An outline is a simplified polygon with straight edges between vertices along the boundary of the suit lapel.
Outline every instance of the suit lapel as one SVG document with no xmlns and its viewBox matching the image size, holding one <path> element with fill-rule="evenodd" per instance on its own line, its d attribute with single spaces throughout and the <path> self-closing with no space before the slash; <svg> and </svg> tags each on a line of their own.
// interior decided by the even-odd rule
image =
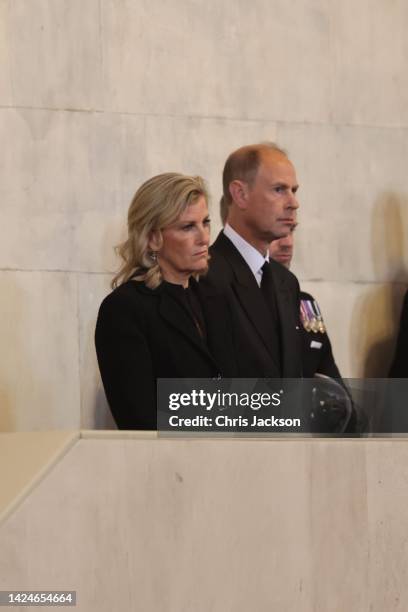
<svg viewBox="0 0 408 612">
<path fill-rule="evenodd" d="M 230 310 L 225 296 L 216 289 L 204 283 L 196 283 L 196 291 L 201 303 L 207 331 L 207 340 L 209 349 L 213 355 L 217 355 L 217 358 L 221 371 L 228 372 L 228 376 L 238 376 L 238 370 L 236 362 L 230 321 L 225 319 L 229 317 Z"/>
<path fill-rule="evenodd" d="M 261 294 L 260 289 L 252 272 L 241 255 L 229 239 L 222 232 L 218 237 L 213 246 L 229 263 L 234 274 L 234 281 L 232 285 L 233 290 L 237 298 L 257 332 L 261 340 L 276 364 L 278 370 L 280 369 L 279 365 L 276 361 L 272 347 L 274 336 L 273 324 L 269 310 Z"/>
</svg>

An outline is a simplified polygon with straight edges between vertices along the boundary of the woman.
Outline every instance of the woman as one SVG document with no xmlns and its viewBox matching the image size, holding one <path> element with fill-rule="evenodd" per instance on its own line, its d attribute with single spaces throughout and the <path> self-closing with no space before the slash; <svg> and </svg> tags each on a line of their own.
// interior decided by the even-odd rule
<svg viewBox="0 0 408 612">
<path fill-rule="evenodd" d="M 167 173 L 152 178 L 143 184 L 135 195 L 128 212 L 128 239 L 118 248 L 124 264 L 112 283 L 113 291 L 103 302 L 99 311 L 95 339 L 99 366 L 107 398 L 116 423 L 120 429 L 156 429 L 156 378 L 207 378 L 236 375 L 232 340 L 224 320 L 229 318 L 222 296 L 206 293 L 197 281 L 199 276 L 207 271 L 210 233 L 206 188 L 202 179 L 174 173 Z"/>
</svg>

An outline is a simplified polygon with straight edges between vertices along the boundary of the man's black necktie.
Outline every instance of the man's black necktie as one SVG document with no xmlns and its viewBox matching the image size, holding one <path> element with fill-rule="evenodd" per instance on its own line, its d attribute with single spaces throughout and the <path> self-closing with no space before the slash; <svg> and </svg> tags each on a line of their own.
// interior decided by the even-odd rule
<svg viewBox="0 0 408 612">
<path fill-rule="evenodd" d="M 260 288 L 269 306 L 273 308 L 274 314 L 276 314 L 276 301 L 274 287 L 272 268 L 271 267 L 270 262 L 265 261 L 262 267 L 262 276 Z"/>
</svg>

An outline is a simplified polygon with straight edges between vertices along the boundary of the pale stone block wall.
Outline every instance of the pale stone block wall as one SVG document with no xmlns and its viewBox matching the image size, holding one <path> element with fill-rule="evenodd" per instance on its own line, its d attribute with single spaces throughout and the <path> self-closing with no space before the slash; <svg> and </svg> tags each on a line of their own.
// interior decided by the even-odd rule
<svg viewBox="0 0 408 612">
<path fill-rule="evenodd" d="M 383 612 L 387 610 L 405 610 L 407 595 L 407 472 L 408 448 L 406 440 L 196 439 L 148 439 L 137 434 L 123 436 L 122 432 L 111 432 L 105 440 L 102 432 L 78 440 L 32 433 L 33 440 L 8 441 L 12 457 L 28 455 L 43 477 L 41 482 L 23 460 L 11 470 L 26 488 L 26 498 L 0 523 L 0 590 L 76 590 L 78 611 L 143 610 L 147 612 L 281 610 L 292 612 Z"/>
<path fill-rule="evenodd" d="M 3 290 L 0 305 L 0 429 L 12 430 L 111 425 L 97 372 L 92 337 L 98 303 L 108 291 L 111 272 L 118 266 L 112 249 L 123 237 L 125 214 L 132 195 L 141 182 L 156 173 L 171 170 L 204 175 L 210 184 L 214 237 L 220 227 L 217 204 L 220 194 L 220 175 L 226 155 L 241 144 L 262 140 L 276 140 L 288 150 L 298 169 L 301 207 L 294 268 L 303 286 L 319 299 L 328 323 L 339 366 L 345 376 L 385 375 L 390 361 L 408 266 L 406 237 L 408 190 L 405 180 L 408 143 L 407 3 L 382 0 L 330 3 L 323 0 L 273 0 L 201 2 L 178 0 L 169 3 L 141 0 L 0 0 L 0 134 L 3 145 L 0 166 L 1 223 L 0 228 L 0 272 Z"/>
</svg>

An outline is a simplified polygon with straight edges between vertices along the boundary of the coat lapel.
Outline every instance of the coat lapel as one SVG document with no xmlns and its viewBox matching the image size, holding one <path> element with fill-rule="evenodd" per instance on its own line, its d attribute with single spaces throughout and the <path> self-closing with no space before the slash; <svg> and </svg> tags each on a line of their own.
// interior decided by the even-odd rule
<svg viewBox="0 0 408 612">
<path fill-rule="evenodd" d="M 196 283 L 196 291 L 200 301 L 202 308 L 206 326 L 208 347 L 211 353 L 217 356 L 217 360 L 222 372 L 229 377 L 238 377 L 239 372 L 235 357 L 235 353 L 231 326 L 229 318 L 230 312 L 227 300 L 224 295 L 213 287 L 203 283 Z"/>
<path fill-rule="evenodd" d="M 193 320 L 188 311 L 179 303 L 177 299 L 173 298 L 169 293 L 165 291 L 160 291 L 159 299 L 160 297 L 159 312 L 163 319 L 185 337 L 210 360 L 213 365 L 217 365 L 208 350 L 205 343 L 201 338 Z"/>
<path fill-rule="evenodd" d="M 234 280 L 232 288 L 237 298 L 257 332 L 271 357 L 276 364 L 278 371 L 280 368 L 273 353 L 272 346 L 274 336 L 273 325 L 268 307 L 260 294 L 260 290 L 258 285 L 252 272 L 241 255 L 229 239 L 222 232 L 214 244 L 214 248 L 227 259 L 234 273 Z"/>
</svg>

